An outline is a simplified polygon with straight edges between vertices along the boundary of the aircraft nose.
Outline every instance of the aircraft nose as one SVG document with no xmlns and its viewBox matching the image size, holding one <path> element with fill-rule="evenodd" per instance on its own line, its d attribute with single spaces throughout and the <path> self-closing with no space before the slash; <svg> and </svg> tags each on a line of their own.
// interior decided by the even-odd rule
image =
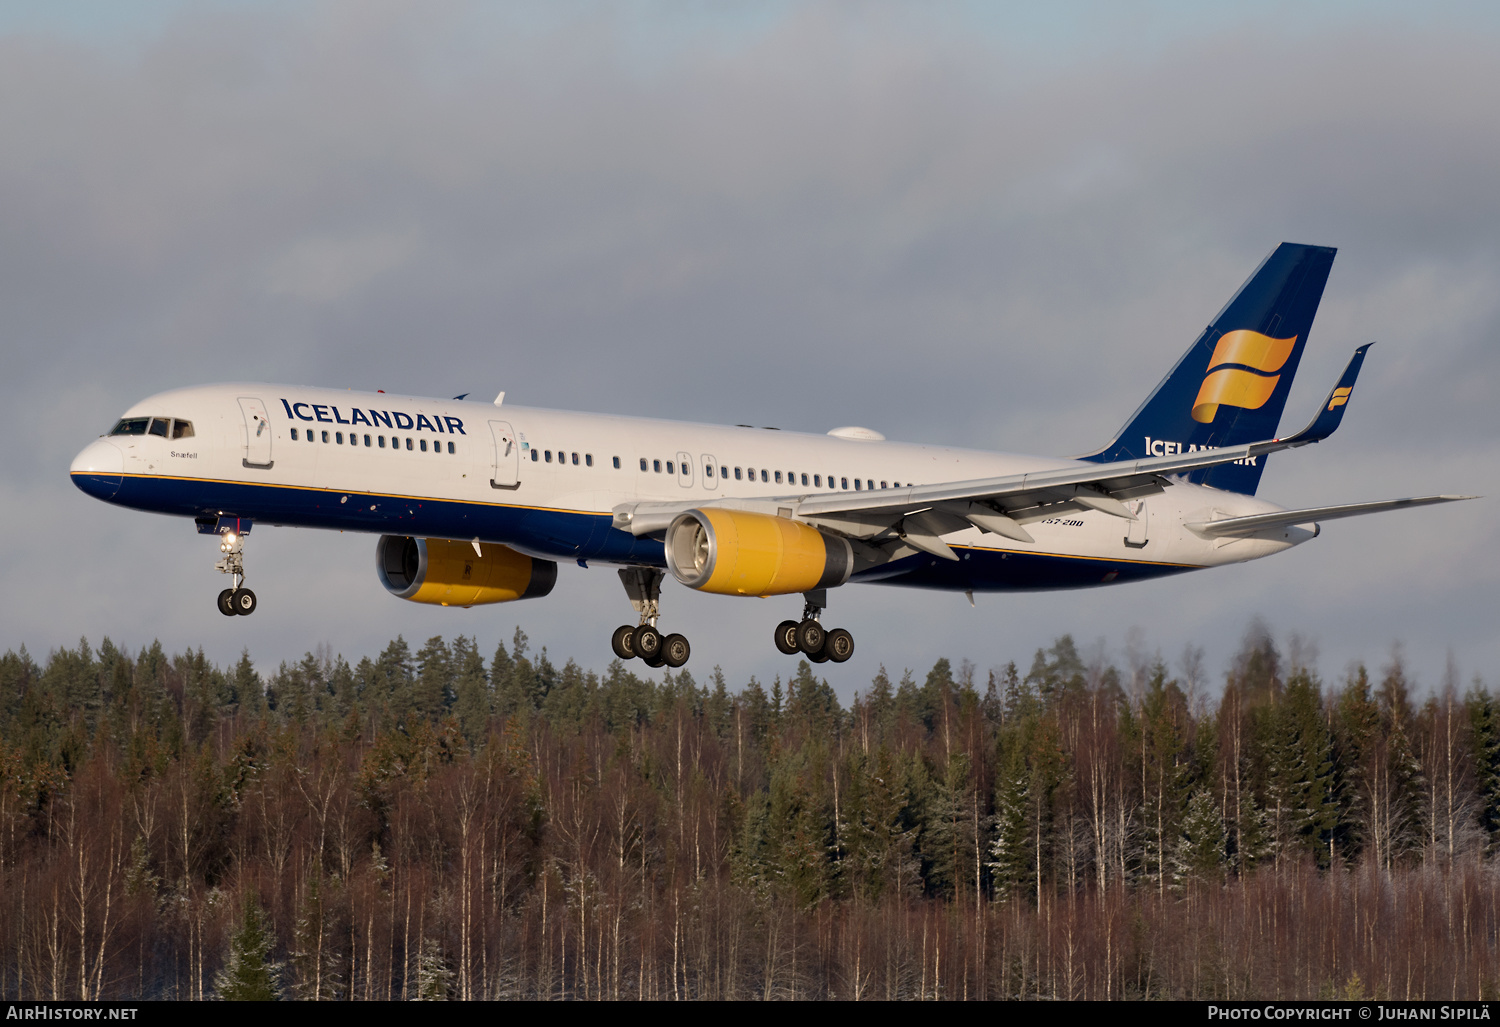
<svg viewBox="0 0 1500 1027">
<path fill-rule="evenodd" d="M 85 447 L 75 458 L 70 468 L 70 474 L 75 485 L 87 494 L 103 500 L 110 500 L 121 487 L 124 464 L 124 454 L 117 446 L 105 439 L 99 439 Z"/>
</svg>

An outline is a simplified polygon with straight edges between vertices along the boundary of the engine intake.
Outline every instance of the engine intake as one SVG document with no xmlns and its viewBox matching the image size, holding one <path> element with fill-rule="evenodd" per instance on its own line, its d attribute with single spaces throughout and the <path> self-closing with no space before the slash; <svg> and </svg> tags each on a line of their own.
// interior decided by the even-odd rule
<svg viewBox="0 0 1500 1027">
<path fill-rule="evenodd" d="M 729 595 L 770 596 L 796 593 L 840 585 L 847 581 L 853 569 L 853 551 L 848 540 L 823 533 L 803 523 L 784 517 L 715 508 L 690 510 L 676 517 L 666 532 L 665 547 L 668 566 L 679 582 L 701 591 Z"/>
<path fill-rule="evenodd" d="M 399 598 L 435 605 L 466 607 L 547 596 L 556 583 L 557 563 L 533 558 L 502 545 L 491 543 L 482 544 L 483 555 L 477 554 L 469 542 L 382 535 L 377 546 L 377 570 L 384 588 Z"/>
</svg>

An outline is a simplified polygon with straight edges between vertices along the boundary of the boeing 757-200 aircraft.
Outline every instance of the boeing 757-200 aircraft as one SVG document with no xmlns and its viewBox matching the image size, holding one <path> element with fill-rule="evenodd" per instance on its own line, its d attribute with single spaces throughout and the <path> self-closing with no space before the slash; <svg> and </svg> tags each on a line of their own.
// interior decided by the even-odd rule
<svg viewBox="0 0 1500 1027">
<path fill-rule="evenodd" d="M 216 536 L 231 586 L 218 596 L 224 615 L 253 613 L 257 597 L 245 586 L 245 540 L 255 524 L 332 528 L 376 534 L 375 569 L 386 590 L 407 601 L 465 607 L 546 596 L 555 584 L 559 560 L 615 564 L 639 621 L 616 629 L 611 644 L 618 657 L 677 667 L 690 657 L 687 638 L 658 632 L 660 586 L 667 571 L 693 590 L 731 596 L 803 596 L 802 614 L 775 627 L 775 645 L 784 653 L 843 663 L 854 653 L 851 633 L 821 624 L 828 590 L 854 581 L 970 592 L 1072 588 L 1128 582 L 1270 555 L 1316 537 L 1322 520 L 1467 498 L 1447 495 L 1287 510 L 1254 496 L 1269 454 L 1326 439 L 1341 420 L 1369 346 L 1361 346 L 1307 428 L 1284 439 L 1275 435 L 1336 250 L 1286 242 L 1271 253 L 1105 448 L 1070 460 L 891 442 L 868 428 L 842 427 L 823 435 L 545 410 L 494 404 L 261 384 L 216 385 L 163 392 L 132 406 L 109 434 L 86 446 L 71 465 L 72 480 L 90 496 L 120 505 L 194 519 L 200 533 Z"/>
</svg>

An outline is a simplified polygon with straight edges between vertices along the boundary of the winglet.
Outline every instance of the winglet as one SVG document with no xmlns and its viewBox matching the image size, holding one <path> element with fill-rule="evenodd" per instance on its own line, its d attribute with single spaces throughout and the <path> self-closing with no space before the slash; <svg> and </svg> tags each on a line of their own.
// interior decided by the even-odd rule
<svg viewBox="0 0 1500 1027">
<path fill-rule="evenodd" d="M 1320 441 L 1333 433 L 1340 423 L 1366 354 L 1373 342 L 1357 348 L 1342 375 L 1309 425 L 1297 434 L 1279 441 L 1285 446 L 1293 448 Z"/>
</svg>

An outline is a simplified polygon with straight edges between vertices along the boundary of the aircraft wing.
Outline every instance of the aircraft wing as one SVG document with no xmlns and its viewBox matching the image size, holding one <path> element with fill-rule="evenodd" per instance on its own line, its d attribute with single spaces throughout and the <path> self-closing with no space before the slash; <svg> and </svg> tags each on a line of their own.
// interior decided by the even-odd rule
<svg viewBox="0 0 1500 1027">
<path fill-rule="evenodd" d="M 1034 542 L 1024 524 L 1083 507 L 1133 521 L 1134 515 L 1123 501 L 1163 491 L 1171 475 L 1260 456 L 1316 442 L 1329 436 L 1339 425 L 1369 344 L 1359 347 L 1337 383 L 1309 425 L 1293 436 L 1229 447 L 1107 463 L 1073 462 L 1051 469 L 981 479 L 874 491 L 784 495 L 750 499 L 641 503 L 616 508 L 614 526 L 639 536 L 663 533 L 681 511 L 706 505 L 758 509 L 795 517 L 848 536 L 874 542 L 899 539 L 920 550 L 949 559 L 958 559 L 939 536 L 972 526 L 1020 541 Z"/>
<path fill-rule="evenodd" d="M 1251 535 L 1266 529 L 1298 524 L 1305 524 L 1392 510 L 1472 499 L 1478 497 L 1458 495 L 1438 495 L 1425 497 L 1409 498 L 1283 511 L 1206 521 L 1189 522 L 1184 526 L 1200 535 L 1208 537 L 1239 537 Z"/>
</svg>

